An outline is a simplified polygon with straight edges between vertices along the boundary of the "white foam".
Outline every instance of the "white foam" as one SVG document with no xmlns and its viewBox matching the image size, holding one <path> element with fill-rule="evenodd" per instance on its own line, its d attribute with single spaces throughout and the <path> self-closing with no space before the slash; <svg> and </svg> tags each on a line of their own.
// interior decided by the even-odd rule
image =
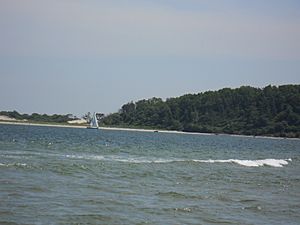
<svg viewBox="0 0 300 225">
<path fill-rule="evenodd" d="M 212 163 L 235 163 L 243 166 L 250 167 L 257 167 L 264 166 L 279 167 L 283 167 L 284 165 L 288 165 L 288 162 L 293 160 L 291 159 L 270 159 L 252 160 L 241 160 L 237 159 L 219 160 L 213 160 L 209 159 L 211 160 L 192 160 L 193 162 Z"/>
<path fill-rule="evenodd" d="M 3 167 L 10 167 L 14 166 L 21 167 L 25 167 L 28 165 L 25 163 L 10 163 L 6 164 L 4 163 L 0 163 L 0 166 Z"/>
<path fill-rule="evenodd" d="M 177 161 L 177 160 L 155 158 L 137 157 L 128 157 L 113 155 L 105 155 L 107 156 L 99 155 L 65 155 L 65 157 L 73 159 L 84 159 L 91 160 L 110 161 L 114 161 L 128 163 L 135 163 L 139 164 L 144 163 L 169 163 Z"/>
<path fill-rule="evenodd" d="M 152 157 L 141 157 L 135 156 L 137 157 L 132 156 L 128 157 L 120 156 L 106 156 L 105 159 L 114 161 L 131 163 L 135 163 L 139 164 L 144 163 L 170 163 L 178 161 L 177 159 L 167 159 Z"/>
<path fill-rule="evenodd" d="M 270 159 L 248 160 L 232 159 L 216 160 L 210 159 L 206 160 L 192 159 L 173 159 L 175 158 L 170 159 L 142 157 L 129 157 L 113 155 L 105 155 L 107 156 L 99 155 L 65 155 L 65 157 L 73 159 L 99 160 L 102 161 L 113 161 L 127 163 L 134 163 L 138 164 L 149 163 L 159 163 L 157 164 L 163 163 L 186 162 L 209 163 L 234 163 L 242 166 L 249 167 L 258 167 L 265 166 L 278 167 L 282 167 L 292 161 L 292 159 Z"/>
<path fill-rule="evenodd" d="M 104 158 L 104 156 L 98 155 L 65 155 L 65 157 L 75 159 L 81 159 L 96 160 L 103 160 Z"/>
</svg>

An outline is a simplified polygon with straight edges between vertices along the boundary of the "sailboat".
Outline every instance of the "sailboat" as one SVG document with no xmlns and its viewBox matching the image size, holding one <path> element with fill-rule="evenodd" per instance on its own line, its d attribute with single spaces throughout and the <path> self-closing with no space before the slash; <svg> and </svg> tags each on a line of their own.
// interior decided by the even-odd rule
<svg viewBox="0 0 300 225">
<path fill-rule="evenodd" d="M 89 126 L 86 128 L 93 129 L 99 129 L 98 123 L 96 115 L 96 113 L 94 113 Z"/>
</svg>

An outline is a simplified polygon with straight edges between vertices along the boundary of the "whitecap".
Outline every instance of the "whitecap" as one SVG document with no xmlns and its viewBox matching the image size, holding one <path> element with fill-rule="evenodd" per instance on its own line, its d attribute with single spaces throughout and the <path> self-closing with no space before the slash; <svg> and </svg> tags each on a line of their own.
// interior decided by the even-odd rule
<svg viewBox="0 0 300 225">
<path fill-rule="evenodd" d="M 173 162 L 173 160 L 169 160 L 157 158 L 141 157 L 131 157 L 113 156 L 107 156 L 103 158 L 105 159 L 104 160 L 114 161 L 128 163 L 142 164 L 153 163 L 168 163 Z"/>
<path fill-rule="evenodd" d="M 0 166 L 3 167 L 27 167 L 27 164 L 25 163 L 0 163 Z"/>
<path fill-rule="evenodd" d="M 104 158 L 104 156 L 98 155 L 65 155 L 66 158 L 77 159 L 81 159 L 96 160 L 103 160 Z"/>
<path fill-rule="evenodd" d="M 235 163 L 243 166 L 250 167 L 270 166 L 273 167 L 283 167 L 284 165 L 288 165 L 289 162 L 293 160 L 291 159 L 269 159 L 251 160 L 244 160 L 236 159 L 218 160 L 214 160 L 208 159 L 210 160 L 192 160 L 193 162 L 212 163 Z"/>
<path fill-rule="evenodd" d="M 250 160 L 242 159 L 244 160 L 238 159 L 215 159 L 217 160 L 211 159 L 206 160 L 196 159 L 183 159 L 169 158 L 169 159 L 150 157 L 137 157 L 129 156 L 107 155 L 65 155 L 65 157 L 73 159 L 99 160 L 104 161 L 113 161 L 125 163 L 131 163 L 140 164 L 155 163 L 159 164 L 168 163 L 185 162 L 208 163 L 234 163 L 242 166 L 249 167 L 258 167 L 265 166 L 278 167 L 282 167 L 286 165 L 293 160 L 291 158 L 287 159 L 266 159 Z"/>
</svg>

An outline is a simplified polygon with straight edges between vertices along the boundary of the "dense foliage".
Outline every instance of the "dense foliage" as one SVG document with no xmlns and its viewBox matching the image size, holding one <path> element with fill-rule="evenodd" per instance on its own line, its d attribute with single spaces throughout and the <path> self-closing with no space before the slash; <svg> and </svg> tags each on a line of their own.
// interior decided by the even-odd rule
<svg viewBox="0 0 300 225">
<path fill-rule="evenodd" d="M 16 111 L 2 111 L 1 110 L 0 115 L 2 115 L 19 120 L 25 120 L 37 122 L 46 122 L 61 123 L 65 123 L 70 120 L 74 117 L 70 114 L 64 115 L 60 115 L 56 114 L 52 115 L 42 114 L 34 113 L 30 115 L 28 114 L 21 114 Z"/>
<path fill-rule="evenodd" d="M 160 129 L 179 130 L 191 132 L 227 133 L 234 134 L 257 135 L 264 135 L 290 137 L 300 137 L 300 85 L 284 85 L 279 87 L 273 86 L 268 86 L 262 89 L 245 86 L 235 89 L 225 88 L 218 91 L 209 91 L 204 93 L 194 94 L 190 94 L 175 98 L 171 98 L 164 101 L 159 98 L 154 98 L 147 100 L 141 100 L 135 103 L 131 102 L 123 105 L 119 112 L 111 114 L 102 119 L 103 124 L 112 126 L 142 127 Z"/>
</svg>

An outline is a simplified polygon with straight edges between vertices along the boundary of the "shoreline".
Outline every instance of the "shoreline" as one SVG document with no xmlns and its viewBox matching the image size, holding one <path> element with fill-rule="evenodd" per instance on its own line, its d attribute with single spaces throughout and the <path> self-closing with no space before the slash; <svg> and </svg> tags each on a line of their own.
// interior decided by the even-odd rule
<svg viewBox="0 0 300 225">
<path fill-rule="evenodd" d="M 17 122 L 11 121 L 0 121 L 0 124 L 9 125 L 15 125 L 32 126 L 42 126 L 51 127 L 72 128 L 86 128 L 85 126 L 73 125 L 61 124 L 63 125 L 57 124 L 48 124 L 27 122 L 23 122 L 15 121 Z"/>
<path fill-rule="evenodd" d="M 148 132 L 153 133 L 157 132 L 159 133 L 180 134 L 200 135 L 205 136 L 226 136 L 237 137 L 252 138 L 265 139 L 286 140 L 300 140 L 300 138 L 288 138 L 282 137 L 260 136 L 246 135 L 228 134 L 222 133 L 218 134 L 212 133 L 206 133 L 190 132 L 176 131 L 168 130 L 148 129 L 128 128 L 106 127 L 99 127 L 99 130 L 103 130 L 122 131 L 127 131 L 144 132 Z M 59 124 L 35 123 L 29 122 L 9 121 L 0 121 L 0 126 L 1 124 L 6 125 L 13 125 L 34 126 L 40 126 L 49 127 L 66 128 L 87 129 L 87 127 L 82 125 L 75 125 Z"/>
</svg>

